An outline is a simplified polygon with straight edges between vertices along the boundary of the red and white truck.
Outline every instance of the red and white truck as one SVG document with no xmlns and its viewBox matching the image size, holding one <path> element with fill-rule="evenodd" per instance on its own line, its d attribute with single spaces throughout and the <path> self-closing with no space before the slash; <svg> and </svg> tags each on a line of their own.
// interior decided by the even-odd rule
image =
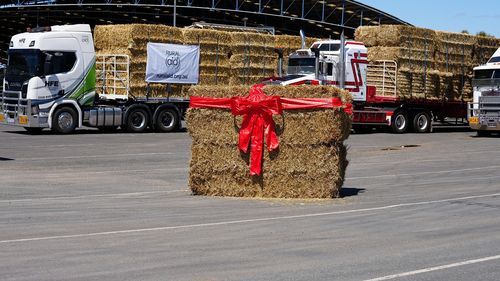
<svg viewBox="0 0 500 281">
<path fill-rule="evenodd" d="M 397 74 L 398 66 L 395 61 L 368 61 L 367 47 L 361 42 L 337 40 L 322 40 L 314 43 L 306 49 L 303 42 L 302 48 L 289 55 L 288 62 L 287 75 L 270 78 L 267 83 L 286 85 L 314 84 L 319 85 L 334 85 L 346 89 L 352 94 L 354 102 L 353 127 L 358 130 L 376 127 L 390 127 L 394 133 L 403 133 L 411 131 L 422 133 L 432 132 L 433 127 L 442 126 L 467 126 L 467 103 L 460 101 L 447 101 L 418 98 L 402 98 L 397 95 Z"/>
</svg>

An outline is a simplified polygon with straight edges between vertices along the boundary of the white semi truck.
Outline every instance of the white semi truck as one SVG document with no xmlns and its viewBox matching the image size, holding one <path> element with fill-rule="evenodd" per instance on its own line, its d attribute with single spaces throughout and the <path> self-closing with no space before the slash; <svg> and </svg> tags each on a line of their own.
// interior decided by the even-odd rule
<svg viewBox="0 0 500 281">
<path fill-rule="evenodd" d="M 486 136 L 493 132 L 500 132 L 500 47 L 488 61 L 485 65 L 479 66 L 474 68 L 473 91 L 473 103 L 469 103 L 468 117 L 470 126 L 472 129 L 477 131 L 478 136 Z"/>
<path fill-rule="evenodd" d="M 38 132 L 45 128 L 49 128 L 58 133 L 72 133 L 77 127 L 87 126 L 107 129 L 121 127 L 133 132 L 142 132 L 149 128 L 164 132 L 174 131 L 180 127 L 182 118 L 189 104 L 189 100 L 166 98 L 149 98 L 145 92 L 145 97 L 136 98 L 129 94 L 129 57 L 124 55 L 112 55 L 96 56 L 90 25 L 84 24 L 36 28 L 13 36 L 9 44 L 8 58 L 0 101 L 0 124 L 14 125 L 23 127 L 29 132 Z"/>
</svg>

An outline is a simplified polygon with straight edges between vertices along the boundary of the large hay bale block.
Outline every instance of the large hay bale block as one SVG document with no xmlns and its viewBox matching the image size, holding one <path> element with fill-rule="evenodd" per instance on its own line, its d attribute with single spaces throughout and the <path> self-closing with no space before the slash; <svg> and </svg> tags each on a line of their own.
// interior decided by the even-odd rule
<svg viewBox="0 0 500 281">
<path fill-rule="evenodd" d="M 402 26 L 367 26 L 356 29 L 356 40 L 361 41 L 368 47 L 368 56 L 370 61 L 381 60 L 395 60 L 398 64 L 397 96 L 404 98 L 415 98 L 438 99 L 465 101 L 470 101 L 472 95 L 471 76 L 474 67 L 484 63 L 494 52 L 500 43 L 499 39 L 452 32 L 434 31 L 421 28 Z M 368 84 L 371 78 L 369 73 Z"/>
<path fill-rule="evenodd" d="M 248 175 L 248 155 L 241 154 L 236 148 L 236 144 L 223 146 L 212 145 L 210 146 L 193 143 L 189 183 L 192 192 L 197 195 L 252 197 L 295 198 L 329 198 L 338 197 L 342 186 L 348 161 L 346 159 L 346 149 L 344 145 L 327 145 L 315 147 L 302 147 L 281 145 L 279 153 L 264 154 L 264 162 L 265 168 L 262 175 L 258 177 L 252 177 Z"/>
<path fill-rule="evenodd" d="M 437 38 L 440 42 L 440 46 L 436 54 L 437 69 L 446 72 L 461 73 L 462 69 L 466 73 L 471 72 L 473 67 L 473 54 L 474 54 L 477 37 L 469 34 L 438 31 L 436 32 Z"/>
<path fill-rule="evenodd" d="M 165 25 L 139 24 L 122 24 L 120 25 L 97 25 L 94 30 L 94 39 L 96 50 L 98 51 L 102 49 L 117 48 L 137 49 L 146 48 L 147 42 L 172 43 L 182 43 L 183 40 L 182 29 Z"/>
<path fill-rule="evenodd" d="M 437 36 L 435 31 L 428 29 L 408 26 L 400 25 L 382 25 L 380 26 L 362 26 L 357 28 L 355 32 L 355 40 L 363 42 L 367 47 L 376 46 L 399 47 L 404 46 L 419 49 L 423 49 L 424 44 L 432 51 L 436 49 Z"/>
<path fill-rule="evenodd" d="M 239 127 L 242 121 L 242 116 L 234 117 L 227 109 L 188 109 L 187 118 L 188 129 L 193 141 L 189 185 L 194 194 L 225 196 L 272 197 L 295 198 L 325 198 L 338 197 L 343 181 L 347 164 L 345 147 L 342 142 L 348 137 L 350 129 L 350 118 L 341 108 L 285 111 L 283 115 L 273 116 L 280 144 L 279 150 L 271 153 L 264 151 L 263 172 L 261 176 L 249 176 L 249 155 L 240 153 L 237 147 Z M 264 90 L 266 94 L 292 98 L 307 97 L 311 98 L 330 97 L 339 97 L 345 102 L 351 102 L 352 98 L 348 92 L 327 86 L 266 86 Z M 246 96 L 251 88 L 247 86 L 218 87 L 210 86 L 195 86 L 189 90 L 190 96 L 219 97 Z"/>
<path fill-rule="evenodd" d="M 478 36 L 477 39 L 475 46 L 475 50 L 473 60 L 473 62 L 476 66 L 479 65 L 485 64 L 499 47 L 500 45 L 500 38 L 489 37 L 485 36 Z"/>
<path fill-rule="evenodd" d="M 395 47 L 376 46 L 368 48 L 368 58 L 370 61 L 385 60 L 393 60 L 397 62 L 398 68 L 406 69 L 419 70 L 423 70 L 424 68 L 431 69 L 435 68 L 434 53 L 428 51 L 424 49 L 411 49 L 400 47 Z"/>
<path fill-rule="evenodd" d="M 182 29 L 164 25 L 140 24 L 123 24 L 121 25 L 99 25 L 94 28 L 94 36 L 95 48 L 97 54 L 120 54 L 128 55 L 130 59 L 130 76 L 129 83 L 130 93 L 134 96 L 146 96 L 147 90 L 147 85 L 145 81 L 145 75 L 147 56 L 147 42 L 182 44 L 184 40 L 183 38 Z M 160 97 L 167 96 L 166 85 L 151 84 L 149 93 L 151 97 Z M 183 97 L 182 85 L 174 85 L 171 97 Z"/>
</svg>

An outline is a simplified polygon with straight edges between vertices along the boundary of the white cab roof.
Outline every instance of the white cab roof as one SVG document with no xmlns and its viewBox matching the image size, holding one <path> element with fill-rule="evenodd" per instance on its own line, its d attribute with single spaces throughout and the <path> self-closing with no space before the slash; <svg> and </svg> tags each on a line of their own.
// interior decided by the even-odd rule
<svg viewBox="0 0 500 281">
<path fill-rule="evenodd" d="M 60 32 L 91 32 L 91 30 L 90 25 L 86 24 L 76 24 L 74 25 L 59 25 L 51 26 L 51 31 Z"/>
</svg>

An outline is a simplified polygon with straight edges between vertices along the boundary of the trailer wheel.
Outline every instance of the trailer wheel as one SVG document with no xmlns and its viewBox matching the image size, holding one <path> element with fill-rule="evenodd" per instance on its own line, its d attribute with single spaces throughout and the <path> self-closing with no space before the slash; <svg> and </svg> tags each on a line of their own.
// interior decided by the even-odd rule
<svg viewBox="0 0 500 281">
<path fill-rule="evenodd" d="M 408 116 L 404 111 L 398 111 L 393 115 L 391 124 L 392 132 L 394 133 L 401 134 L 406 132 L 408 128 L 409 123 Z"/>
<path fill-rule="evenodd" d="M 53 117 L 52 122 L 52 130 L 58 133 L 63 134 L 67 134 L 72 133 L 75 129 L 77 125 L 77 113 L 73 108 L 69 107 L 61 107 L 56 110 Z"/>
<path fill-rule="evenodd" d="M 126 125 L 127 131 L 131 132 L 135 132 L 138 133 L 143 132 L 146 130 L 149 123 L 149 118 L 150 120 L 149 114 L 144 108 L 138 107 L 131 109 L 131 110 L 127 116 Z"/>
<path fill-rule="evenodd" d="M 156 121 L 156 130 L 159 132 L 170 132 L 175 131 L 178 129 L 179 121 L 179 116 L 176 110 L 172 108 L 165 108 L 160 111 L 157 116 Z"/>
<path fill-rule="evenodd" d="M 430 115 L 425 112 L 420 112 L 415 115 L 415 116 L 413 120 L 413 127 L 415 132 L 418 133 L 427 133 L 430 131 L 431 125 L 431 120 Z"/>
</svg>

